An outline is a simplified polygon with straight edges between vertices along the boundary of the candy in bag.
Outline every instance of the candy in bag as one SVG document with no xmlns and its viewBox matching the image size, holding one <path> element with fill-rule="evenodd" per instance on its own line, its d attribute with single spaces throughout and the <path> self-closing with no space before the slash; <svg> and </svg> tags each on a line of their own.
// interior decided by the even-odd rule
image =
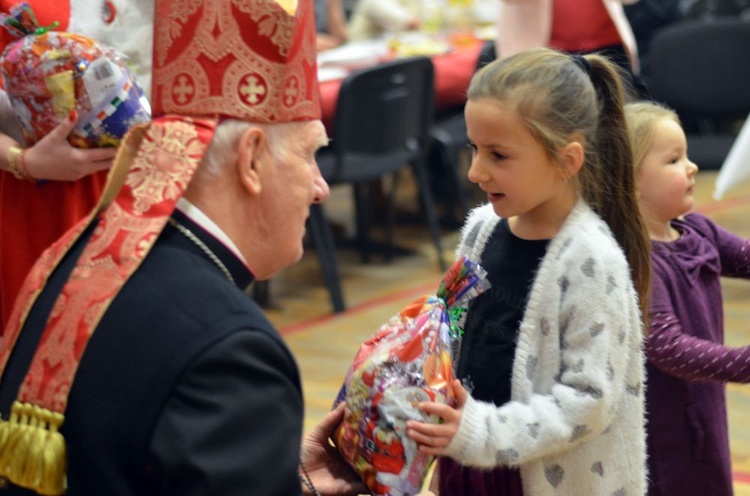
<svg viewBox="0 0 750 496">
<path fill-rule="evenodd" d="M 345 417 L 334 435 L 334 442 L 342 456 L 361 477 L 372 493 L 378 496 L 399 496 L 416 494 L 422 486 L 433 457 L 418 452 L 416 443 L 406 436 L 406 421 L 411 419 L 434 423 L 440 422 L 438 417 L 424 415 L 416 406 L 421 402 L 436 402 L 455 405 L 455 395 L 452 388 L 453 366 L 451 355 L 451 341 L 461 333 L 460 327 L 469 301 L 489 286 L 484 269 L 464 258 L 457 261 L 445 275 L 436 294 L 418 298 L 383 324 L 375 334 L 361 345 L 349 369 L 334 405 L 346 400 Z"/>
<path fill-rule="evenodd" d="M 76 110 L 79 117 L 78 122 L 68 139 L 72 145 L 81 148 L 116 146 L 131 126 L 150 121 L 150 106 L 134 75 L 125 63 L 124 56 L 114 48 L 102 45 L 87 37 L 67 32 L 57 32 L 38 26 L 35 16 L 26 2 L 13 7 L 8 15 L 0 14 L 0 22 L 11 34 L 19 39 L 7 46 L 0 60 L 0 72 L 14 112 L 18 119 L 26 146 L 32 146 Z"/>
</svg>

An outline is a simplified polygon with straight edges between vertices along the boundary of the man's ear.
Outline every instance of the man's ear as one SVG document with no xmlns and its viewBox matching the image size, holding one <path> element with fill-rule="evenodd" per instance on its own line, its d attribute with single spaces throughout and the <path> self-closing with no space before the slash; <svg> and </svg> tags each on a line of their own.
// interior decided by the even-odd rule
<svg viewBox="0 0 750 496">
<path fill-rule="evenodd" d="M 237 172 L 240 183 L 250 194 L 256 195 L 261 192 L 261 174 L 263 165 L 261 161 L 263 159 L 267 142 L 266 136 L 262 130 L 256 127 L 252 127 L 243 133 L 238 142 L 238 151 Z"/>
<path fill-rule="evenodd" d="M 561 155 L 563 168 L 562 173 L 565 180 L 571 179 L 579 172 L 585 161 L 585 152 L 581 141 L 573 140 L 563 147 Z"/>
</svg>

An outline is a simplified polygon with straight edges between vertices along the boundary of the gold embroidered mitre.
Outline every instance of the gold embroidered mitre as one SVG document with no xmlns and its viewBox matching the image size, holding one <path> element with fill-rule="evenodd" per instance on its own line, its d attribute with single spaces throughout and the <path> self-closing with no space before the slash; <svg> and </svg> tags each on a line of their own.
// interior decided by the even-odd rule
<svg viewBox="0 0 750 496">
<path fill-rule="evenodd" d="M 284 0 L 161 0 L 156 2 L 156 17 L 159 21 L 155 28 L 152 106 L 154 115 L 174 113 L 208 117 L 225 117 L 264 123 L 319 119 L 320 113 L 316 63 L 314 9 L 311 1 Z"/>
</svg>

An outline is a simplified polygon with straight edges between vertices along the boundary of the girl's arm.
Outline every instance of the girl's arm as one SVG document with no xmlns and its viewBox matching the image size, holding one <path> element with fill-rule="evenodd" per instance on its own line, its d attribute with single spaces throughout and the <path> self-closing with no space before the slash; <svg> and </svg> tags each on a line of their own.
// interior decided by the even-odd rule
<svg viewBox="0 0 750 496">
<path fill-rule="evenodd" d="M 715 226 L 717 234 L 717 243 L 721 261 L 723 276 L 737 278 L 750 278 L 750 239 L 744 239 L 719 226 Z"/>
<path fill-rule="evenodd" d="M 673 312 L 658 312 L 650 316 L 650 331 L 645 348 L 648 359 L 656 367 L 666 373 L 688 381 L 698 382 L 711 380 L 746 383 L 750 382 L 750 347 L 732 348 L 708 340 L 704 340 L 684 333 L 678 317 Z"/>
<path fill-rule="evenodd" d="M 501 406 L 478 401 L 468 397 L 462 407 L 451 411 L 445 405 L 428 404 L 429 412 L 438 414 L 446 423 L 437 426 L 420 423 L 409 423 L 410 434 L 424 452 L 450 456 L 466 465 L 479 467 L 514 466 L 552 454 L 561 453 L 600 435 L 610 427 L 615 416 L 636 412 L 637 408 L 624 407 L 625 403 L 643 401 L 643 364 L 641 352 L 642 332 L 636 298 L 625 263 L 609 257 L 592 257 L 585 260 L 561 260 L 561 264 L 570 267 L 564 276 L 565 281 L 563 294 L 550 295 L 547 301 L 563 300 L 559 336 L 550 329 L 553 324 L 544 320 L 528 323 L 535 326 L 532 332 L 546 337 L 539 337 L 548 342 L 562 342 L 560 370 L 550 371 L 551 364 L 532 354 L 524 364 L 513 366 L 524 370 L 524 379 L 540 384 L 549 376 L 549 386 L 536 386 L 547 390 L 534 393 L 525 401 L 511 401 Z"/>
<path fill-rule="evenodd" d="M 726 277 L 741 278 L 750 278 L 750 239 L 745 239 L 721 227 L 708 218 L 701 214 L 689 214 L 685 220 L 690 223 L 705 237 L 709 238 L 715 245 L 719 253 L 721 265 L 721 275 Z"/>
</svg>

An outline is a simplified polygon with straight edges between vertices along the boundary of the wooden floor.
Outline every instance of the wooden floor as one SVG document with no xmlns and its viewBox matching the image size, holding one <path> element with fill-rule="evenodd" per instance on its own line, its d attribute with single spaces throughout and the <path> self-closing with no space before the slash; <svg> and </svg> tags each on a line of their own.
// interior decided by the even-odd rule
<svg viewBox="0 0 750 496">
<path fill-rule="evenodd" d="M 273 308 L 268 309 L 268 316 L 281 330 L 297 358 L 302 372 L 306 406 L 305 428 L 309 429 L 331 406 L 350 361 L 362 341 L 371 335 L 383 322 L 417 296 L 434 292 L 441 275 L 434 249 L 425 226 L 407 217 L 395 234 L 396 244 L 407 252 L 387 264 L 377 257 L 368 264 L 362 264 L 356 252 L 342 245 L 337 251 L 339 257 L 348 309 L 343 315 L 331 316 L 328 296 L 320 276 L 314 249 L 310 247 L 300 264 L 286 270 L 271 282 Z M 696 210 L 703 212 L 722 226 L 744 237 L 750 237 L 750 184 L 746 184 L 730 192 L 724 199 L 717 201 L 712 198 L 716 172 L 700 172 L 696 194 Z M 729 419 L 735 488 L 737 496 L 750 496 L 750 386 L 732 384 L 728 386 Z M 750 281 L 724 280 L 724 293 L 726 324 L 726 342 L 733 346 L 750 345 Z M 327 210 L 344 233 L 349 225 L 350 207 L 347 191 L 334 191 Z M 443 238 L 445 257 L 450 261 L 458 236 L 457 229 L 446 227 Z M 403 208 L 408 209 L 411 202 L 407 200 Z"/>
</svg>

